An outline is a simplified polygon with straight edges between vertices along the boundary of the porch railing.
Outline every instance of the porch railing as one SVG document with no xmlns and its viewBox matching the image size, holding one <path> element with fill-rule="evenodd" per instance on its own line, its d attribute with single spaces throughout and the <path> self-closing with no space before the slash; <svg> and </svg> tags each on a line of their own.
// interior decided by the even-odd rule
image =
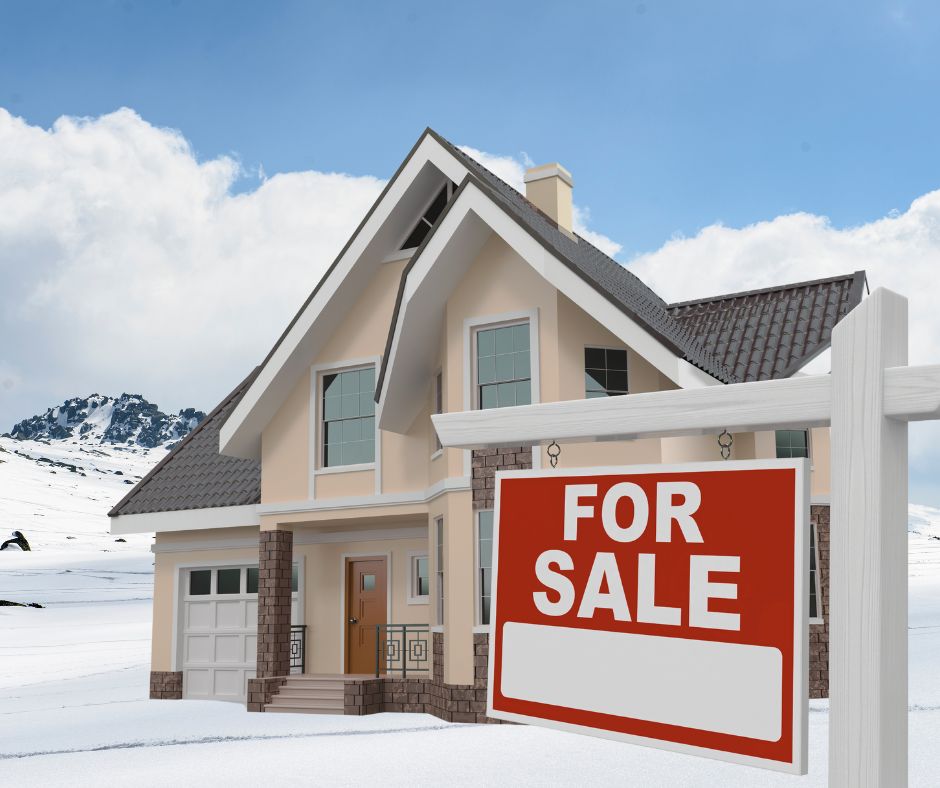
<svg viewBox="0 0 940 788">
<path fill-rule="evenodd" d="M 302 674 L 306 672 L 305 667 L 305 653 L 306 625 L 292 625 L 290 632 L 290 672 Z"/>
<path fill-rule="evenodd" d="M 376 630 L 375 676 L 386 675 L 400 675 L 403 679 L 410 673 L 429 673 L 431 664 L 430 629 L 428 625 L 414 624 L 379 624 Z"/>
</svg>

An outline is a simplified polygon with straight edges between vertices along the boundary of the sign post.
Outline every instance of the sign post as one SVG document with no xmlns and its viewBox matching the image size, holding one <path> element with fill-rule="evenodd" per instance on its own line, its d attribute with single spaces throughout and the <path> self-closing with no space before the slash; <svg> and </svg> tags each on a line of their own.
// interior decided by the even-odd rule
<svg viewBox="0 0 940 788">
<path fill-rule="evenodd" d="M 832 425 L 831 596 L 829 779 L 833 787 L 876 786 L 898 788 L 907 784 L 907 608 L 906 585 L 907 421 L 940 419 L 940 365 L 906 367 L 907 321 L 905 298 L 879 287 L 833 329 L 832 374 L 605 398 L 431 416 L 443 446 L 465 449 L 613 438 L 656 437 Z"/>
<path fill-rule="evenodd" d="M 566 471 L 542 470 L 497 473 L 494 543 L 492 632 L 490 640 L 488 715 L 800 774 L 806 771 L 809 510 L 807 461 L 802 459 L 643 466 Z"/>
</svg>

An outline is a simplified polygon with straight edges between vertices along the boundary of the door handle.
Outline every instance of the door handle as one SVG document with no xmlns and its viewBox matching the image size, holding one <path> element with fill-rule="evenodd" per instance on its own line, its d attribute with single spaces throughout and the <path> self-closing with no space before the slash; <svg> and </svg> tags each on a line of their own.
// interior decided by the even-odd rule
<svg viewBox="0 0 940 788">
<path fill-rule="evenodd" d="M 348 621 L 349 624 L 354 624 L 358 623 L 358 618 L 349 618 Z"/>
</svg>

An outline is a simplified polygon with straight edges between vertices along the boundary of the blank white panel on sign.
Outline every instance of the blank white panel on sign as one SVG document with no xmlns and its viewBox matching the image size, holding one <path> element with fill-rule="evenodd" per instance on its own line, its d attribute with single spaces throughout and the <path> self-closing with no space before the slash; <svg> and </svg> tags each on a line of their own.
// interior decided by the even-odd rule
<svg viewBox="0 0 940 788">
<path fill-rule="evenodd" d="M 509 622 L 503 628 L 500 693 L 511 698 L 775 742 L 781 737 L 782 655 L 778 649 L 769 647 Z"/>
</svg>

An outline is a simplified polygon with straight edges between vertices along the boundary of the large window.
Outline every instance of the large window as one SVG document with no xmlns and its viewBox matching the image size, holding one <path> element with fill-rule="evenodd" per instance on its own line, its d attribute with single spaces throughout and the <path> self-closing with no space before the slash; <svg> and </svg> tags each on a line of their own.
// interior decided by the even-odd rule
<svg viewBox="0 0 940 788">
<path fill-rule="evenodd" d="M 481 625 L 489 625 L 490 617 L 492 590 L 492 557 L 493 535 L 493 511 L 479 511 L 478 516 L 478 567 L 479 619 Z"/>
<path fill-rule="evenodd" d="M 476 334 L 476 348 L 478 405 L 482 409 L 532 404 L 529 332 L 528 322 L 514 325 L 479 330 Z"/>
<path fill-rule="evenodd" d="M 453 195 L 456 190 L 455 184 L 448 182 L 438 193 L 425 212 L 418 221 L 401 246 L 402 250 L 415 248 L 421 244 Z"/>
<path fill-rule="evenodd" d="M 375 375 L 374 366 L 362 369 L 350 370 L 324 375 L 322 385 L 323 450 L 322 465 L 328 467 L 373 463 L 375 459 L 375 428 L 374 411 Z"/>
<path fill-rule="evenodd" d="M 436 526 L 436 558 L 437 602 L 437 624 L 444 626 L 444 621 L 444 523 L 443 518 L 438 518 L 435 522 Z"/>
<path fill-rule="evenodd" d="M 194 569 L 189 571 L 188 596 L 216 595 L 254 595 L 258 593 L 259 581 L 259 570 L 257 566 L 249 566 L 213 569 Z M 299 582 L 298 566 L 295 562 L 292 566 L 291 579 L 291 589 L 295 594 L 298 590 Z"/>
<path fill-rule="evenodd" d="M 585 398 L 597 398 L 628 394 L 627 350 L 586 347 L 585 352 Z"/>
<path fill-rule="evenodd" d="M 776 433 L 776 454 L 777 458 L 791 458 L 808 457 L 808 435 L 806 430 L 778 430 Z"/>
<path fill-rule="evenodd" d="M 429 560 L 427 554 L 414 554 L 410 556 L 409 581 L 409 604 L 427 603 L 429 598 L 430 590 Z"/>
</svg>

